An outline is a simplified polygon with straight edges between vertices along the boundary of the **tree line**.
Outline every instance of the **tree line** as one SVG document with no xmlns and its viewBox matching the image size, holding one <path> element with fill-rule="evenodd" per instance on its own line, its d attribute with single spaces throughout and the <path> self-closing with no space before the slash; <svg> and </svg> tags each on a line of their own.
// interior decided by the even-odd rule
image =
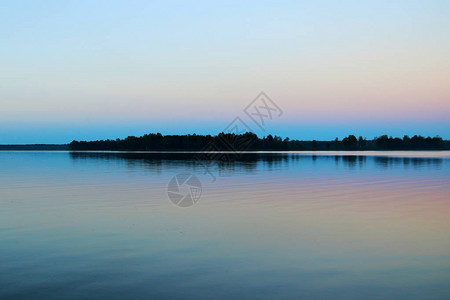
<svg viewBox="0 0 450 300">
<path fill-rule="evenodd" d="M 124 139 L 87 141 L 72 141 L 69 145 L 69 150 L 98 150 L 121 151 L 228 151 L 283 151 L 306 150 L 437 150 L 450 149 L 450 141 L 444 140 L 440 137 L 425 137 L 418 135 L 410 137 L 406 135 L 402 138 L 383 135 L 370 140 L 352 135 L 347 136 L 341 140 L 337 138 L 332 141 L 320 141 L 314 140 L 310 141 L 292 140 L 276 136 L 269 135 L 262 138 L 257 137 L 254 133 L 234 134 L 221 133 L 215 136 L 209 135 L 163 135 L 159 133 L 151 133 L 138 137 L 134 136 L 130 136 Z"/>
</svg>

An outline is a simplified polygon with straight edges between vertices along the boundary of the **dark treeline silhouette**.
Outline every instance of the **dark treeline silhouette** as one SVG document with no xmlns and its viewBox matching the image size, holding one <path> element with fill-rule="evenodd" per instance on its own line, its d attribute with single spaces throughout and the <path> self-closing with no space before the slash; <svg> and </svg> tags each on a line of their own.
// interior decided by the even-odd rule
<svg viewBox="0 0 450 300">
<path fill-rule="evenodd" d="M 252 133 L 245 133 L 240 135 L 220 133 L 218 136 L 204 135 L 163 135 L 158 133 L 156 134 L 147 134 L 140 137 L 130 136 L 124 139 L 89 141 L 72 141 L 69 145 L 70 150 L 135 150 L 156 151 L 173 150 L 198 151 L 202 150 L 215 151 L 234 151 L 257 150 L 302 150 L 304 146 L 298 141 L 290 141 L 288 137 L 282 141 L 281 137 L 269 135 L 261 139 Z"/>
<path fill-rule="evenodd" d="M 395 138 L 384 135 L 371 140 L 350 135 L 341 140 L 337 138 L 333 141 L 308 141 L 292 140 L 271 135 L 261 138 L 252 133 L 247 133 L 239 135 L 221 133 L 217 136 L 205 135 L 163 135 L 159 133 L 155 134 L 151 133 L 140 137 L 130 136 L 124 139 L 108 140 L 86 141 L 72 141 L 69 145 L 69 150 L 98 150 L 121 151 L 194 151 L 278 151 L 301 150 L 441 150 L 450 149 L 450 142 L 439 137 L 424 137 L 416 135 L 412 137 L 406 136 L 402 138 Z"/>
<path fill-rule="evenodd" d="M 23 145 L 0 145 L 0 152 L 1 150 L 10 151 L 24 150 L 37 151 L 58 151 L 69 150 L 69 146 L 66 144 L 25 144 Z"/>
</svg>

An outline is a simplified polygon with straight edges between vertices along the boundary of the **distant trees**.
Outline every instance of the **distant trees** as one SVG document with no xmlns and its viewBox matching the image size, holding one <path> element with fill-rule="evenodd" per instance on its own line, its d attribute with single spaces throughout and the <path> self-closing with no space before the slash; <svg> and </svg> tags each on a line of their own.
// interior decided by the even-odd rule
<svg viewBox="0 0 450 300">
<path fill-rule="evenodd" d="M 350 150 L 356 150 L 358 145 L 358 141 L 356 137 L 353 135 L 349 135 L 349 136 L 343 139 L 342 142 L 343 145 L 345 149 Z"/>
<path fill-rule="evenodd" d="M 377 149 L 394 150 L 413 150 L 420 149 L 427 150 L 440 149 L 444 149 L 444 140 L 440 137 L 433 137 L 435 138 L 418 136 L 416 135 L 411 138 L 406 135 L 402 139 L 397 137 L 396 138 L 390 137 L 383 135 L 374 139 Z"/>
<path fill-rule="evenodd" d="M 140 137 L 130 136 L 124 139 L 88 141 L 73 141 L 69 144 L 70 150 L 127 150 L 150 151 L 178 150 L 193 151 L 205 150 L 206 151 L 234 151 L 257 150 L 303 150 L 303 145 L 298 141 L 294 140 L 292 141 L 288 138 L 282 139 L 281 137 L 269 135 L 261 139 L 256 136 L 256 134 L 248 132 L 240 135 L 225 133 L 221 133 L 217 136 L 205 135 L 168 135 L 164 136 L 159 133 L 155 134 L 147 134 Z"/>
<path fill-rule="evenodd" d="M 402 138 L 395 137 L 395 138 L 383 135 L 372 140 L 367 140 L 361 136 L 357 139 L 355 135 L 349 135 L 340 141 L 337 137 L 334 141 L 319 141 L 315 140 L 309 141 L 290 140 L 289 138 L 282 139 L 281 137 L 269 135 L 259 139 L 256 134 L 248 132 L 240 135 L 225 133 L 221 133 L 216 136 L 206 135 L 163 135 L 160 133 L 152 133 L 144 135 L 140 137 L 130 136 L 124 139 L 88 141 L 72 141 L 69 145 L 70 150 L 123 150 L 146 151 L 182 150 L 187 151 L 198 151 L 202 150 L 211 151 L 235 151 L 258 150 L 276 150 L 280 151 L 293 150 L 427 150 L 450 149 L 450 141 L 445 141 L 439 137 L 424 137 L 415 135 L 411 138 L 406 135 Z"/>
<path fill-rule="evenodd" d="M 365 149 L 367 144 L 367 140 L 361 136 L 358 139 L 358 148 L 361 149 Z"/>
<path fill-rule="evenodd" d="M 155 134 L 151 133 L 140 137 L 130 136 L 124 139 L 109 140 L 85 141 L 72 141 L 69 145 L 70 149 L 75 150 L 143 150 L 147 151 L 158 150 L 199 150 L 214 139 L 211 135 L 204 136 L 195 134 L 191 135 L 170 135 L 164 136 L 159 133 Z"/>
<path fill-rule="evenodd" d="M 361 136 L 357 140 L 354 135 L 350 135 L 339 141 L 337 137 L 332 143 L 334 150 L 431 150 L 450 149 L 450 144 L 448 141 L 444 141 L 441 137 L 424 137 L 416 135 L 411 138 L 406 135 L 402 138 L 395 137 L 388 137 L 387 135 L 383 135 L 372 140 L 367 140 Z"/>
</svg>

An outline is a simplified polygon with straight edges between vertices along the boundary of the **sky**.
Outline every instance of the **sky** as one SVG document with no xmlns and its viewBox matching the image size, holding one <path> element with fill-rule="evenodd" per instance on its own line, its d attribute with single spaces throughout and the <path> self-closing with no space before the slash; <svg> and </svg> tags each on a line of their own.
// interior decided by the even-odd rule
<svg viewBox="0 0 450 300">
<path fill-rule="evenodd" d="M 238 116 L 260 137 L 269 134 L 298 139 L 333 139 L 353 134 L 371 138 L 385 134 L 396 136 L 420 134 L 450 138 L 450 1 L 123 1 L 4 1 L 0 4 L 0 144 L 47 143 L 67 143 L 73 140 L 108 139 L 155 132 L 166 134 L 218 134 Z M 261 91 L 265 92 L 282 111 L 282 115 L 267 121 L 263 132 L 243 111 Z"/>
</svg>

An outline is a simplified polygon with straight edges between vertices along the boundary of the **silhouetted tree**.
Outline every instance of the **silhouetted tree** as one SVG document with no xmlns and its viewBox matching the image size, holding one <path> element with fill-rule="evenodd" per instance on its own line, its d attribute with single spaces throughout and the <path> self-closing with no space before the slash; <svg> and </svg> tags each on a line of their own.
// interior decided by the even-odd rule
<svg viewBox="0 0 450 300">
<path fill-rule="evenodd" d="M 343 139 L 342 142 L 343 145 L 345 149 L 350 150 L 355 150 L 357 147 L 357 138 L 353 135 L 349 135 L 349 136 Z"/>
<path fill-rule="evenodd" d="M 358 139 L 358 148 L 362 150 L 366 148 L 367 143 L 366 139 L 364 139 L 361 135 Z"/>
</svg>

